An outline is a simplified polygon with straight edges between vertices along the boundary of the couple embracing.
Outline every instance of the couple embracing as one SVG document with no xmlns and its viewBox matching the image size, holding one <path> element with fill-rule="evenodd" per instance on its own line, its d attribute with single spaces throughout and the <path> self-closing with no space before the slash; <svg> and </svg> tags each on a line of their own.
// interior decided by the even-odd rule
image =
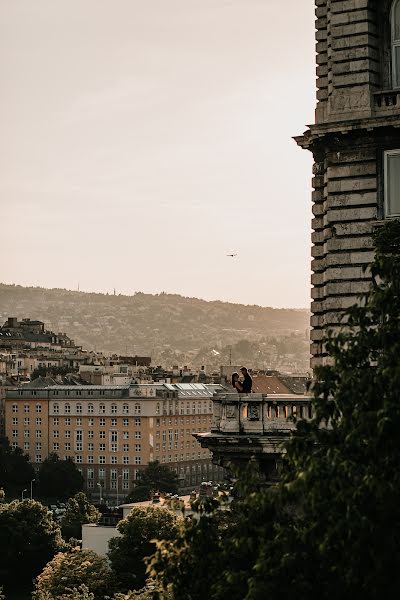
<svg viewBox="0 0 400 600">
<path fill-rule="evenodd" d="M 238 393 L 248 394 L 252 392 L 252 379 L 246 367 L 241 367 L 240 371 L 243 379 L 240 379 L 239 375 L 236 371 L 232 375 L 232 382 L 231 380 L 232 385 Z"/>
</svg>

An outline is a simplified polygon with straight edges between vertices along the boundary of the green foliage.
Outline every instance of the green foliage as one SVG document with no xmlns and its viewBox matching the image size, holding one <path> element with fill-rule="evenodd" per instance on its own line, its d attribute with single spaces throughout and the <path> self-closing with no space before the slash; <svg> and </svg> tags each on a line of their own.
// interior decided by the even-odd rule
<svg viewBox="0 0 400 600">
<path fill-rule="evenodd" d="M 161 594 L 152 580 L 148 580 L 145 587 L 144 587 L 139 590 L 131 590 L 126 593 L 117 593 L 113 596 L 113 600 L 158 600 L 162 597 L 162 600 L 172 600 L 172 596 L 168 593 L 164 593 Z"/>
<path fill-rule="evenodd" d="M 135 486 L 126 499 L 127 502 L 138 502 L 148 500 L 150 499 L 153 492 L 166 492 L 176 494 L 178 490 L 178 479 L 176 473 L 166 466 L 159 463 L 159 461 L 151 461 L 147 467 L 139 472 L 139 479 L 135 482 Z"/>
<path fill-rule="evenodd" d="M 60 500 L 65 500 L 82 490 L 84 481 L 82 476 L 75 464 L 71 459 L 61 460 L 56 453 L 52 453 L 42 462 L 39 472 L 39 486 L 41 497 L 48 498 L 56 498 Z"/>
<path fill-rule="evenodd" d="M 65 513 L 61 521 L 61 528 L 64 539 L 73 537 L 81 540 L 82 524 L 91 523 L 96 523 L 99 521 L 101 514 L 94 505 L 90 504 L 86 496 L 83 492 L 79 492 L 73 497 L 68 500 Z"/>
<path fill-rule="evenodd" d="M 109 543 L 110 550 L 108 554 L 112 569 L 123 590 L 142 588 L 146 582 L 146 569 L 144 558 L 150 556 L 155 550 L 154 539 L 173 539 L 176 533 L 177 523 L 177 516 L 168 507 L 152 506 L 134 508 L 127 518 L 119 522 L 117 528 L 122 537 L 112 538 Z"/>
<path fill-rule="evenodd" d="M 69 588 L 61 595 L 56 597 L 51 595 L 49 592 L 41 592 L 41 600 L 94 600 L 94 594 L 90 592 L 86 585 L 83 584 L 73 588 Z M 35 593 L 32 598 L 36 598 Z"/>
<path fill-rule="evenodd" d="M 30 581 L 41 571 L 43 567 L 54 555 L 62 545 L 60 530 L 45 507 L 38 502 L 31 500 L 26 500 L 22 502 L 16 501 L 9 504 L 0 504 L 0 581 L 6 585 L 23 584 Z"/>
<path fill-rule="evenodd" d="M 232 514 L 224 504 L 224 500 L 220 501 L 206 497 L 198 504 L 192 507 L 198 511 L 198 518 L 188 518 L 180 520 L 175 536 L 171 539 L 162 539 L 156 542 L 157 551 L 148 561 L 148 573 L 155 578 L 163 592 L 169 594 L 176 600 L 184 600 L 209 598 L 215 581 L 219 579 L 220 574 L 224 567 L 221 557 L 221 542 L 222 536 L 227 537 L 227 530 L 233 528 L 235 524 Z"/>
<path fill-rule="evenodd" d="M 31 480 L 35 478 L 35 473 L 33 468 L 29 461 L 28 455 L 24 454 L 21 448 L 12 449 L 7 438 L 3 437 L 0 440 L 0 486 L 4 487 L 7 493 L 10 487 L 18 492 L 26 486 Z"/>
<path fill-rule="evenodd" d="M 288 599 L 294 596 L 299 600 L 351 598 L 376 599 L 398 597 L 400 582 L 400 413 L 400 222 L 390 223 L 375 235 L 376 257 L 372 267 L 373 284 L 358 306 L 349 309 L 342 331 L 328 340 L 327 347 L 333 363 L 316 369 L 317 380 L 313 388 L 314 419 L 310 422 L 298 421 L 296 433 L 286 445 L 285 465 L 281 483 L 267 490 L 258 488 L 244 475 L 239 485 L 238 497 L 230 506 L 232 525 L 220 528 L 216 512 L 181 528 L 176 541 L 159 543 L 149 571 L 157 577 L 163 588 L 172 591 L 175 600 L 204 598 L 204 588 L 188 588 L 190 573 L 196 580 L 196 562 L 202 561 L 202 571 L 209 585 L 208 598 L 237 600 Z M 209 543 L 210 559 L 203 554 Z M 207 519 L 216 525 L 218 536 L 213 525 L 207 526 Z"/>
<path fill-rule="evenodd" d="M 96 600 L 102 599 L 105 594 L 110 594 L 111 584 L 111 572 L 105 558 L 98 556 L 93 550 L 81 550 L 77 548 L 70 552 L 57 554 L 46 566 L 42 572 L 37 578 L 34 596 L 34 600 L 44 600 L 64 598 L 74 600 L 78 598 L 92 598 Z"/>
</svg>

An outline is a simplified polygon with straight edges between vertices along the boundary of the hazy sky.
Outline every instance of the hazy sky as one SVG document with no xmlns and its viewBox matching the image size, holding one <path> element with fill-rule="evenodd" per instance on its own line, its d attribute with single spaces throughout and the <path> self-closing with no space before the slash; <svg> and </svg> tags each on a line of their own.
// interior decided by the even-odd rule
<svg viewBox="0 0 400 600">
<path fill-rule="evenodd" d="M 290 136 L 301 134 L 314 117 L 314 0 L 153 0 L 2 0 L 0 4 L 0 112 L 1 282 L 76 289 L 79 280 L 81 291 L 165 292 L 271 306 L 309 307 L 310 287 L 311 155 L 299 149 Z M 227 258 L 228 251 L 238 251 L 238 258 Z"/>
</svg>

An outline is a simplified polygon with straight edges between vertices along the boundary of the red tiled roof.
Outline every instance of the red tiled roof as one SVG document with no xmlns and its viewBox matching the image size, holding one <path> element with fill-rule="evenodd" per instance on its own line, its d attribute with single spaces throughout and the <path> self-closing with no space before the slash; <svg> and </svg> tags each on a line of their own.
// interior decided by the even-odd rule
<svg viewBox="0 0 400 600">
<path fill-rule="evenodd" d="M 268 395 L 279 394 L 292 394 L 293 392 L 276 376 L 272 376 L 260 375 L 253 377 L 253 382 L 252 391 L 255 393 L 270 394 Z"/>
</svg>

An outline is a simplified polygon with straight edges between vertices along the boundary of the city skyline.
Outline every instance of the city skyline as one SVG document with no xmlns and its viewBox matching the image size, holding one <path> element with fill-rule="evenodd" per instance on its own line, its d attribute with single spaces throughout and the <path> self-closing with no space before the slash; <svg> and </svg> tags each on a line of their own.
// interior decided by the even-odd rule
<svg viewBox="0 0 400 600">
<path fill-rule="evenodd" d="M 33 5 L 24 0 L 1 4 L 0 69 L 3 93 L 0 105 L 1 140 L 0 147 L 4 228 L 0 248 L 8 257 L 0 281 L 22 285 L 74 289 L 83 291 L 127 294 L 168 292 L 187 296 L 266 306 L 308 308 L 310 301 L 310 217 L 311 157 L 297 148 L 291 137 L 301 133 L 313 119 L 315 91 L 313 25 L 313 2 L 289 2 L 284 15 L 278 1 L 238 0 L 171 0 L 167 5 L 161 1 L 75 2 L 41 0 Z"/>
</svg>

